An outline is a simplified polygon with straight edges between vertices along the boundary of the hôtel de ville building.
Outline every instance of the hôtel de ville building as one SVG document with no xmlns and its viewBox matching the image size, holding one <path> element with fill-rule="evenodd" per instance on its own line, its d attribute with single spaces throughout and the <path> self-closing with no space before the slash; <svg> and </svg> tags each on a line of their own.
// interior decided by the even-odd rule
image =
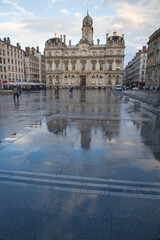
<svg viewBox="0 0 160 240">
<path fill-rule="evenodd" d="M 82 29 L 82 37 L 77 45 L 72 45 L 69 39 L 69 45 L 66 44 L 66 37 L 65 35 L 58 37 L 56 36 L 46 41 L 45 46 L 46 70 L 46 81 L 47 87 L 51 88 L 57 85 L 64 88 L 70 86 L 76 87 L 97 88 L 101 87 L 102 88 L 109 87 L 114 89 L 116 85 L 121 84 L 122 86 L 123 78 L 124 54 L 125 46 L 124 35 L 118 36 L 116 32 L 113 33 L 113 36 L 109 36 L 109 34 L 106 34 L 106 41 L 104 44 L 100 44 L 100 40 L 98 38 L 96 44 L 94 44 L 93 39 L 93 35 L 94 31 L 93 26 L 93 20 L 87 12 L 87 16 L 83 18 Z"/>
</svg>

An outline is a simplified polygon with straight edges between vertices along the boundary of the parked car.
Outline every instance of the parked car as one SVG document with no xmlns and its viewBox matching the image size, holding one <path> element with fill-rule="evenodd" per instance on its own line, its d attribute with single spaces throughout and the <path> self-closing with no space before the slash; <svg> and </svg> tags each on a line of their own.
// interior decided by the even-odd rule
<svg viewBox="0 0 160 240">
<path fill-rule="evenodd" d="M 122 91 L 122 86 L 120 85 L 116 85 L 116 90 L 118 91 Z"/>
<path fill-rule="evenodd" d="M 133 87 L 132 90 L 139 90 L 138 87 Z"/>
</svg>

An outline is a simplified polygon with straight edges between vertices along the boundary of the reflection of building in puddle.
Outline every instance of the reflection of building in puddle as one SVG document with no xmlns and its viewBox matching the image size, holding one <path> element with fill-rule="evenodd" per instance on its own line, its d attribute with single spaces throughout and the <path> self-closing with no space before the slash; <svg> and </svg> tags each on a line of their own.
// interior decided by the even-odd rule
<svg viewBox="0 0 160 240">
<path fill-rule="evenodd" d="M 49 121 L 48 120 L 46 124 L 47 124 L 48 131 L 53 133 L 56 134 L 66 135 L 66 131 L 67 121 L 64 119 L 53 119 Z"/>
<path fill-rule="evenodd" d="M 92 141 L 98 141 L 98 139 L 99 137 L 105 139 L 103 138 L 107 139 L 108 142 L 114 142 L 115 139 L 117 139 L 120 133 L 120 121 L 112 121 L 94 120 L 84 120 L 79 122 L 79 129 L 81 136 L 81 147 L 84 149 L 89 149 Z M 96 136 L 97 134 L 97 139 L 94 139 L 92 138 Z M 94 129 L 94 135 L 92 132 Z M 101 136 L 98 136 L 99 135 Z"/>
<path fill-rule="evenodd" d="M 143 142 L 152 149 L 154 155 L 157 160 L 160 160 L 160 129 L 158 128 L 157 127 L 156 122 L 151 122 L 143 121 L 141 129 L 141 135 L 144 141 Z"/>
</svg>

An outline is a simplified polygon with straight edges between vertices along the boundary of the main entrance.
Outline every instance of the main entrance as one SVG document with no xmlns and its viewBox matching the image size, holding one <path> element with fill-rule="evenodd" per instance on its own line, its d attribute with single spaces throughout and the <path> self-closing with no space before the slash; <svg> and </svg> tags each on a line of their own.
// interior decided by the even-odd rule
<svg viewBox="0 0 160 240">
<path fill-rule="evenodd" d="M 86 76 L 85 75 L 81 75 L 80 78 L 80 86 L 86 86 Z"/>
</svg>

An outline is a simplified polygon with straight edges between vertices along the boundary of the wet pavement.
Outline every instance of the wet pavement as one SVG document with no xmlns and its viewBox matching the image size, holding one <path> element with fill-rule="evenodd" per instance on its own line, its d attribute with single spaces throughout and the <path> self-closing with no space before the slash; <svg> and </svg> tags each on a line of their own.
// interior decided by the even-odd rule
<svg viewBox="0 0 160 240">
<path fill-rule="evenodd" d="M 14 103 L 12 95 L 0 95 L 0 239 L 29 240 L 72 239 L 76 240 L 83 239 L 102 240 L 133 239 L 158 240 L 160 235 L 160 227 L 159 223 L 160 215 L 160 122 L 156 123 L 156 116 L 143 108 L 136 109 L 131 101 L 126 102 L 124 97 L 120 97 L 111 92 L 103 90 L 74 90 L 73 94 L 69 95 L 68 90 L 60 90 L 59 98 L 55 98 L 52 90 L 37 92 L 23 93 L 18 102 Z"/>
</svg>

